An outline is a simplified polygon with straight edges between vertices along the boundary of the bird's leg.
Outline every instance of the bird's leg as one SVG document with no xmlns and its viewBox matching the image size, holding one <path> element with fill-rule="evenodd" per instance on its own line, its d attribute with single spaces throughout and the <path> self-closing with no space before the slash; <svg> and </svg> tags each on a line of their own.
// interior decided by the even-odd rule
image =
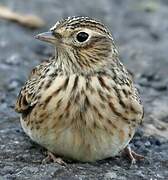
<svg viewBox="0 0 168 180">
<path fill-rule="evenodd" d="M 131 161 L 131 165 L 135 164 L 136 162 L 137 161 L 145 159 L 143 158 L 145 157 L 141 155 L 136 153 L 132 150 L 131 151 L 131 147 L 128 145 L 124 150 L 124 152 L 128 157 Z"/>
<path fill-rule="evenodd" d="M 47 153 L 47 157 L 44 159 L 43 159 L 42 163 L 45 164 L 52 161 L 52 162 L 57 163 L 61 165 L 66 165 L 66 163 L 61 159 L 63 158 L 57 157 L 53 154 L 53 153 L 48 151 Z"/>
</svg>

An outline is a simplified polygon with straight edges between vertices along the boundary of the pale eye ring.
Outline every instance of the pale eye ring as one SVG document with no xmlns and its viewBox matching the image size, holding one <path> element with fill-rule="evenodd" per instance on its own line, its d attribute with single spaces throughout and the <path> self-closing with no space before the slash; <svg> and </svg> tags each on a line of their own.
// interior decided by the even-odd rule
<svg viewBox="0 0 168 180">
<path fill-rule="evenodd" d="M 77 40 L 79 40 L 77 41 L 81 43 L 84 42 L 88 39 L 89 35 L 88 33 L 84 32 L 79 32 L 76 37 Z"/>
</svg>

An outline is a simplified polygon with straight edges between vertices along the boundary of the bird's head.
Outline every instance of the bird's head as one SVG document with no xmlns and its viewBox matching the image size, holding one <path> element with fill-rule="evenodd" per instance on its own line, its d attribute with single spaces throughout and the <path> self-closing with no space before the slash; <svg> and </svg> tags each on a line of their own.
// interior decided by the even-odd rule
<svg viewBox="0 0 168 180">
<path fill-rule="evenodd" d="M 68 17 L 68 18 L 58 22 L 51 28 L 49 32 L 42 33 L 36 36 L 37 39 L 48 42 L 52 44 L 56 47 L 57 57 L 56 55 L 58 61 L 72 71 L 94 70 L 104 65 L 109 61 L 112 61 L 112 57 L 117 55 L 117 53 L 111 34 L 103 24 L 95 20 L 91 19 L 87 17 Z"/>
</svg>

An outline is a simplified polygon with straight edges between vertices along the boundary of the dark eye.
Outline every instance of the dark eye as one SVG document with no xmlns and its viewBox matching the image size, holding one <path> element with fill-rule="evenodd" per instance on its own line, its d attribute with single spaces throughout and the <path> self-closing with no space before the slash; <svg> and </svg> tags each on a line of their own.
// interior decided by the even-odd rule
<svg viewBox="0 0 168 180">
<path fill-rule="evenodd" d="M 87 40 L 89 36 L 86 32 L 82 32 L 78 33 L 76 37 L 79 42 L 83 42 Z"/>
</svg>

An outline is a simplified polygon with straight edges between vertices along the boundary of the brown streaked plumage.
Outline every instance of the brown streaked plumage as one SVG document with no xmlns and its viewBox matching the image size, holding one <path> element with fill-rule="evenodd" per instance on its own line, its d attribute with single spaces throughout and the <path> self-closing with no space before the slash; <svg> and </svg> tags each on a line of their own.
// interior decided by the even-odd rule
<svg viewBox="0 0 168 180">
<path fill-rule="evenodd" d="M 117 155 L 121 151 L 126 148 L 129 142 L 132 138 L 135 132 L 136 127 L 142 122 L 143 114 L 143 108 L 136 89 L 133 84 L 131 76 L 119 60 L 117 51 L 112 37 L 109 31 L 103 24 L 87 17 L 71 17 L 58 22 L 54 26 L 48 33 L 43 33 L 36 36 L 36 38 L 53 44 L 57 50 L 54 58 L 42 63 L 33 69 L 27 81 L 20 91 L 15 108 L 17 112 L 21 113 L 21 125 L 28 136 L 34 141 L 45 147 L 49 151 L 57 155 L 85 162 L 98 160 Z M 130 158 L 137 157 L 135 153 L 132 154 L 129 148 Z"/>
</svg>

